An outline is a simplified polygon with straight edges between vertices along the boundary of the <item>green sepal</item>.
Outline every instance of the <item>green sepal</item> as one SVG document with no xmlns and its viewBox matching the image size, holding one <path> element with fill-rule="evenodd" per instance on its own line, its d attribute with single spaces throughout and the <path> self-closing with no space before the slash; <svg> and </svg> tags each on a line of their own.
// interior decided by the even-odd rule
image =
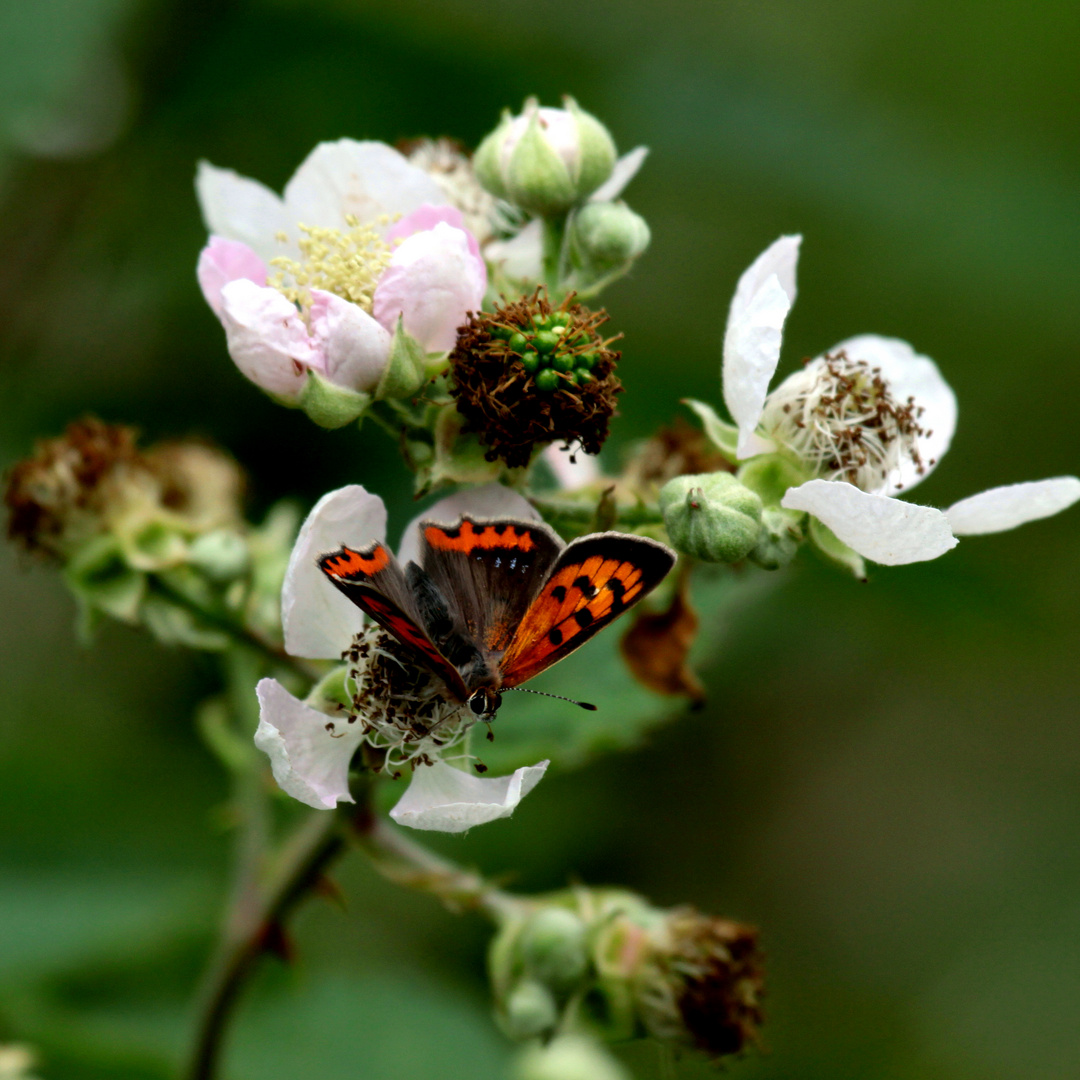
<svg viewBox="0 0 1080 1080">
<path fill-rule="evenodd" d="M 778 506 L 789 489 L 805 483 L 810 477 L 789 459 L 777 454 L 764 454 L 752 459 L 742 466 L 737 474 L 739 481 L 759 494 L 764 504 L 768 506 Z"/>
<path fill-rule="evenodd" d="M 611 176 L 617 156 L 614 142 L 606 127 L 595 117 L 581 108 L 572 97 L 565 96 L 564 107 L 573 117 L 576 123 L 579 147 L 579 161 L 577 174 L 574 178 L 578 200 L 589 195 L 598 188 Z"/>
<path fill-rule="evenodd" d="M 738 428 L 722 420 L 711 406 L 706 403 L 693 399 L 682 399 L 682 403 L 688 406 L 699 418 L 702 422 L 705 434 L 726 460 L 734 465 L 738 460 L 736 452 L 738 438 Z"/>
<path fill-rule="evenodd" d="M 371 395 L 334 384 L 316 371 L 309 371 L 300 396 L 300 406 L 308 417 L 322 428 L 331 430 L 343 427 L 363 416 L 372 401 Z"/>
<path fill-rule="evenodd" d="M 404 330 L 402 316 L 399 315 L 391 343 L 389 358 L 375 394 L 376 398 L 380 400 L 388 398 L 407 399 L 415 394 L 428 376 L 427 357 L 419 342 Z"/>
<path fill-rule="evenodd" d="M 113 535 L 101 535 L 87 542 L 70 560 L 64 570 L 64 577 L 68 585 L 82 604 L 91 609 L 96 609 L 122 621 L 133 624 L 138 622 L 139 610 L 146 592 L 146 575 L 129 565 L 119 541 Z"/>
<path fill-rule="evenodd" d="M 540 124 L 538 112 L 534 111 L 530 117 L 526 130 L 511 154 L 506 179 L 508 199 L 522 209 L 546 217 L 552 217 L 564 213 L 577 201 L 576 186 L 564 162 L 548 141 Z"/>
<path fill-rule="evenodd" d="M 475 434 L 462 432 L 465 421 L 454 403 L 442 407 L 434 423 L 434 453 L 430 463 L 419 468 L 416 475 L 415 490 L 418 495 L 448 483 L 483 484 L 497 479 L 503 469 L 498 462 L 488 462 L 485 457 L 486 449 Z"/>
<path fill-rule="evenodd" d="M 332 712 L 339 706 L 350 708 L 352 704 L 352 695 L 349 691 L 347 684 L 350 668 L 346 665 L 340 665 L 328 673 L 314 685 L 305 699 L 304 703 L 321 712 Z"/>
<path fill-rule="evenodd" d="M 155 594 L 150 594 L 145 598 L 140 612 L 145 626 L 161 643 L 172 645 L 181 645 L 205 651 L 219 652 L 225 650 L 231 644 L 229 635 L 199 619 L 194 613 L 171 602 L 168 598 Z"/>
<path fill-rule="evenodd" d="M 860 555 L 844 543 L 825 525 L 817 518 L 809 516 L 809 538 L 817 550 L 829 561 L 851 572 L 857 580 L 865 582 L 867 578 L 865 562 Z"/>
</svg>

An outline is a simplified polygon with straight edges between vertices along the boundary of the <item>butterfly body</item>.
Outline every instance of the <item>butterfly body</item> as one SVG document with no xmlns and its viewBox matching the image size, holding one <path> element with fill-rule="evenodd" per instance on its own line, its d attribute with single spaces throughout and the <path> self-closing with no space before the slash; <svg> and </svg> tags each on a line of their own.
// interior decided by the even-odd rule
<svg viewBox="0 0 1080 1080">
<path fill-rule="evenodd" d="M 424 520 L 420 525 L 420 560 L 402 567 L 384 544 L 378 542 L 358 552 L 347 547 L 319 557 L 319 566 L 333 584 L 444 681 L 449 696 L 467 705 L 480 719 L 491 719 L 499 709 L 502 689 L 515 688 L 579 647 L 658 585 L 674 563 L 675 555 L 665 545 L 641 537 L 611 532 L 591 534 L 565 545 L 547 524 L 511 518 L 483 520 L 465 516 L 453 525 Z"/>
</svg>

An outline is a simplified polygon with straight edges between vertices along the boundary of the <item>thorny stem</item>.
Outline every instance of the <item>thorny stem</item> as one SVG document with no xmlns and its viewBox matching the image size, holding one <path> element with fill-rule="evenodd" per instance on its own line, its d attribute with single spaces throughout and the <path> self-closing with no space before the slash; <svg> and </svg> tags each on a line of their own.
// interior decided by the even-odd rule
<svg viewBox="0 0 1080 1080">
<path fill-rule="evenodd" d="M 300 825 L 284 845 L 262 881 L 239 874 L 218 951 L 204 979 L 194 1053 L 186 1075 L 187 1080 L 213 1080 L 217 1076 L 224 1036 L 241 992 L 263 954 L 283 945 L 283 925 L 294 908 L 320 881 L 332 863 L 347 850 L 351 839 L 369 857 L 377 870 L 391 881 L 432 895 L 454 912 L 477 911 L 497 922 L 526 903 L 503 892 L 479 874 L 456 865 L 432 853 L 374 815 L 369 804 L 370 784 L 365 781 L 357 792 L 358 805 L 333 812 L 314 812 Z"/>
</svg>

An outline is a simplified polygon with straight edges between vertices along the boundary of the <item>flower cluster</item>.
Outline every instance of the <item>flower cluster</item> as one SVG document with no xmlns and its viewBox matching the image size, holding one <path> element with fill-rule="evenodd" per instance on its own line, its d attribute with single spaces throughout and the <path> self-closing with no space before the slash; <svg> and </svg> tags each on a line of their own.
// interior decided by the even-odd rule
<svg viewBox="0 0 1080 1080">
<path fill-rule="evenodd" d="M 702 419 L 707 433 L 732 462 L 743 462 L 737 478 L 763 499 L 775 534 L 794 527 L 808 514 L 810 536 L 824 552 L 863 575 L 862 558 L 891 566 L 937 558 L 956 545 L 958 537 L 998 532 L 1057 513 L 1080 499 L 1080 478 L 1067 476 L 994 488 L 961 501 L 942 511 L 898 498 L 928 476 L 949 447 L 957 422 L 956 398 L 935 364 L 901 340 L 868 334 L 847 339 L 797 370 L 770 393 L 769 386 L 779 361 L 784 323 L 796 297 L 796 266 L 801 237 L 785 235 L 768 248 L 741 277 L 731 304 L 723 348 L 723 396 L 735 426 L 724 423 L 707 403 L 688 402 Z"/>
</svg>

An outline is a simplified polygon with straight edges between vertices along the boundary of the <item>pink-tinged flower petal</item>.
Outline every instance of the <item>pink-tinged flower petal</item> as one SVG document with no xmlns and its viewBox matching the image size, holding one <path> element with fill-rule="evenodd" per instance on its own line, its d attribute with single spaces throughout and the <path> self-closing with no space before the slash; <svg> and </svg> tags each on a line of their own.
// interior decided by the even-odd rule
<svg viewBox="0 0 1080 1080">
<path fill-rule="evenodd" d="M 649 149 L 644 146 L 639 146 L 616 160 L 611 176 L 589 198 L 589 202 L 603 202 L 616 200 L 643 165 L 649 153 Z"/>
<path fill-rule="evenodd" d="M 205 224 L 210 233 L 246 244 L 265 262 L 285 251 L 275 237 L 282 230 L 294 230 L 295 222 L 290 220 L 284 204 L 278 195 L 257 181 L 242 176 L 231 170 L 218 168 L 204 161 L 199 163 L 196 179 L 196 191 Z"/>
<path fill-rule="evenodd" d="M 333 383 L 356 391 L 373 392 L 378 385 L 389 358 L 391 335 L 382 325 L 360 307 L 334 294 L 312 289 L 309 313 L 312 340 L 322 356 L 322 373 Z"/>
<path fill-rule="evenodd" d="M 467 311 L 480 309 L 486 287 L 486 269 L 482 260 L 470 251 L 467 233 L 440 222 L 433 229 L 413 234 L 397 248 L 375 291 L 373 311 L 376 319 L 392 332 L 401 314 L 406 331 L 428 352 L 450 350 L 456 341 L 457 328 L 465 322 Z"/>
<path fill-rule="evenodd" d="M 542 274 L 543 222 L 537 218 L 525 225 L 517 235 L 507 240 L 493 240 L 486 245 L 485 254 L 493 266 L 498 268 L 505 277 L 513 281 L 533 282 L 539 280 Z"/>
<path fill-rule="evenodd" d="M 336 550 L 343 544 L 358 550 L 385 539 L 386 511 L 382 500 L 359 485 L 349 485 L 324 495 L 312 509 L 302 526 L 292 551 L 284 579 L 281 604 L 285 648 L 292 655 L 316 659 L 338 659 L 362 625 L 362 612 L 332 585 L 316 564 L 318 557 Z"/>
<path fill-rule="evenodd" d="M 474 826 L 510 816 L 522 798 L 532 790 L 543 776 L 549 763 L 546 759 L 535 766 L 520 768 L 511 775 L 499 778 L 483 778 L 464 772 L 442 762 L 417 768 L 406 792 L 389 815 L 400 824 L 416 829 L 452 833 L 464 832 Z"/>
<path fill-rule="evenodd" d="M 398 554 L 399 561 L 404 567 L 409 561 L 420 562 L 420 522 L 427 520 L 449 525 L 456 524 L 463 514 L 481 520 L 489 520 L 509 518 L 528 521 L 541 521 L 541 515 L 522 495 L 501 484 L 493 482 L 481 486 L 461 491 L 441 499 L 412 519 L 403 531 Z"/>
<path fill-rule="evenodd" d="M 254 739 L 256 747 L 269 756 L 274 777 L 281 789 L 294 798 L 316 809 L 332 809 L 340 802 L 354 802 L 348 787 L 348 775 L 351 758 L 362 740 L 363 730 L 361 723 L 349 724 L 347 716 L 331 717 L 300 702 L 275 680 L 267 678 L 258 683 L 256 690 L 260 706 L 260 721 Z"/>
<path fill-rule="evenodd" d="M 598 463 L 595 457 L 584 453 L 580 448 L 565 449 L 557 444 L 550 444 L 542 453 L 543 460 L 553 473 L 560 488 L 566 491 L 577 490 L 598 480 L 601 475 Z"/>
<path fill-rule="evenodd" d="M 221 314 L 221 289 L 231 280 L 247 279 L 260 286 L 266 286 L 267 269 L 262 260 L 244 243 L 219 236 L 212 236 L 200 254 L 197 266 L 197 278 L 205 300 L 217 316 Z"/>
<path fill-rule="evenodd" d="M 1080 500 L 1080 479 L 1072 475 L 997 487 L 957 502 L 944 512 L 955 536 L 981 535 L 1009 530 L 1027 523 L 1057 514 Z"/>
<path fill-rule="evenodd" d="M 913 504 L 885 496 L 866 493 L 845 482 L 816 479 L 787 490 L 781 502 L 783 508 L 806 511 L 819 519 L 842 541 L 863 557 L 884 565 L 898 565 L 934 559 L 955 547 L 957 542 L 943 513 L 934 508 Z"/>
<path fill-rule="evenodd" d="M 884 490 L 885 495 L 909 490 L 928 475 L 948 449 L 957 423 L 957 403 L 955 395 L 932 360 L 916 353 L 912 346 L 903 340 L 872 335 L 860 335 L 841 342 L 830 351 L 830 355 L 843 350 L 851 360 L 862 360 L 880 370 L 896 401 L 902 404 L 912 397 L 916 406 L 922 410 L 917 422 L 928 434 L 918 438 L 917 443 L 924 470 L 921 475 L 907 456 Z"/>
<path fill-rule="evenodd" d="M 221 290 L 221 319 L 226 331 L 228 352 L 244 376 L 269 392 L 287 398 L 299 396 L 309 368 L 320 366 L 320 358 L 294 305 L 275 289 L 259 286 L 244 277 L 227 283 Z"/>
<path fill-rule="evenodd" d="M 293 223 L 347 229 L 346 215 L 353 215 L 362 224 L 376 225 L 382 215 L 408 214 L 425 203 L 438 204 L 444 201 L 441 189 L 429 174 L 408 162 L 398 151 L 380 142 L 343 139 L 317 144 L 284 188 L 284 201 Z"/>
<path fill-rule="evenodd" d="M 725 403 L 739 430 L 737 453 L 741 457 L 751 456 L 754 451 L 753 433 L 760 419 L 770 383 L 779 359 L 784 323 L 796 296 L 795 274 L 801 236 L 783 236 L 762 253 L 741 277 L 731 304 L 724 341 L 722 378 Z"/>
</svg>

